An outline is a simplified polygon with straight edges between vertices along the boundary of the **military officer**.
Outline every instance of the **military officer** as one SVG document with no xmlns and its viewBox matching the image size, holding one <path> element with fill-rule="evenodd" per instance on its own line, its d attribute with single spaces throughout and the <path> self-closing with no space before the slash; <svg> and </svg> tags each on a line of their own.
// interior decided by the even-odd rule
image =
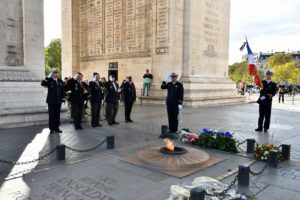
<svg viewBox="0 0 300 200">
<path fill-rule="evenodd" d="M 119 86 L 116 82 L 115 78 L 112 74 L 109 78 L 109 81 L 108 81 L 105 86 L 107 91 L 105 102 L 106 100 L 106 118 L 108 122 L 109 125 L 118 124 L 120 124 L 119 123 L 115 121 L 119 106 L 119 96 L 118 89 L 119 91 Z"/>
<path fill-rule="evenodd" d="M 74 121 L 75 130 L 83 129 L 81 123 L 83 115 L 84 99 L 84 93 L 85 89 L 83 84 L 82 81 L 83 77 L 82 73 L 78 72 L 68 83 L 68 85 L 67 87 L 70 92 L 69 100 L 71 103 L 71 110 Z"/>
<path fill-rule="evenodd" d="M 61 105 L 63 101 L 64 95 L 64 82 L 60 79 L 58 77 L 59 69 L 57 68 L 52 68 L 51 72 L 41 83 L 41 85 L 49 89 L 48 90 L 48 91 L 46 103 L 48 104 L 49 122 L 50 135 L 51 134 L 57 133 L 61 133 L 63 132 L 59 129 L 60 121 L 60 117 Z"/>
<path fill-rule="evenodd" d="M 122 92 L 123 100 L 125 104 L 125 121 L 126 123 L 130 122 L 134 122 L 133 121 L 131 118 L 131 113 L 133 105 L 136 100 L 136 89 L 134 84 L 132 80 L 132 77 L 128 76 L 124 82 L 123 80 L 123 83 L 121 87 L 122 88 Z"/>
<path fill-rule="evenodd" d="M 99 74 L 95 72 L 93 75 L 93 79 L 89 84 L 90 89 L 91 93 L 91 99 L 90 97 L 91 107 L 91 112 L 92 118 L 91 123 L 92 127 L 97 127 L 97 126 L 101 127 L 102 126 L 100 123 L 100 116 L 101 106 L 104 95 L 103 89 L 102 88 L 102 84 L 100 81 L 100 76 Z"/>
<path fill-rule="evenodd" d="M 168 91 L 166 102 L 167 108 L 168 117 L 169 125 L 169 132 L 172 133 L 176 133 L 178 130 L 178 118 L 179 110 L 181 110 L 183 101 L 184 91 L 183 85 L 179 82 L 177 81 L 178 75 L 179 74 L 173 73 L 169 76 L 171 77 L 171 81 L 167 83 L 168 78 L 163 81 L 161 87 L 161 89 L 167 89 Z"/>
<path fill-rule="evenodd" d="M 259 111 L 258 128 L 254 131 L 261 132 L 262 132 L 264 128 L 264 132 L 268 132 L 268 130 L 270 126 L 271 110 L 272 106 L 272 100 L 273 96 L 275 96 L 277 89 L 276 83 L 272 81 L 273 72 L 271 70 L 267 70 L 266 73 L 266 79 L 262 81 L 262 87 L 260 92 L 260 96 L 257 102 L 259 105 Z"/>
</svg>

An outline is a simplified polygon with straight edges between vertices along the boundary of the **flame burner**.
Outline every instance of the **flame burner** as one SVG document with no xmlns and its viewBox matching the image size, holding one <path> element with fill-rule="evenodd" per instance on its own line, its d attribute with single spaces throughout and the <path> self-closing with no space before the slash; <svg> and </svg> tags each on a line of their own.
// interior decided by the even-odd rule
<svg viewBox="0 0 300 200">
<path fill-rule="evenodd" d="M 176 147 L 175 145 L 174 151 L 169 150 L 167 147 L 164 147 L 160 148 L 160 152 L 164 154 L 171 155 L 182 155 L 188 152 L 187 151 L 185 148 L 181 147 Z"/>
</svg>

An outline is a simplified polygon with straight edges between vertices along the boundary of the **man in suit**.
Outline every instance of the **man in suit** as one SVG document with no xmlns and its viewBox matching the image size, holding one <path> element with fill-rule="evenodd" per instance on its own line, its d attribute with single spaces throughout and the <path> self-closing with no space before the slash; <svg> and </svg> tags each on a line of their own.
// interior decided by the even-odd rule
<svg viewBox="0 0 300 200">
<path fill-rule="evenodd" d="M 93 75 L 93 79 L 89 84 L 91 95 L 90 101 L 91 103 L 91 112 L 92 118 L 91 123 L 92 127 L 97 127 L 97 126 L 101 127 L 102 126 L 100 123 L 100 116 L 101 106 L 104 95 L 104 93 L 102 89 L 102 84 L 100 81 L 100 76 L 99 74 L 95 72 Z"/>
<path fill-rule="evenodd" d="M 106 96 L 106 118 L 108 122 L 109 125 L 118 124 L 120 124 L 119 123 L 115 121 L 119 106 L 119 95 L 118 91 L 119 87 L 117 83 L 116 82 L 115 78 L 112 74 L 109 78 L 109 80 L 106 84 L 107 95 Z"/>
<path fill-rule="evenodd" d="M 49 122 L 50 135 L 51 134 L 57 133 L 61 133 L 63 132 L 59 129 L 60 121 L 60 117 L 61 105 L 63 101 L 64 95 L 64 82 L 60 79 L 58 77 L 59 69 L 57 68 L 52 68 L 51 72 L 41 83 L 41 85 L 49 89 L 48 90 L 48 91 L 46 103 L 48 104 Z"/>
<path fill-rule="evenodd" d="M 168 78 L 167 78 L 162 82 L 161 89 L 167 89 L 168 91 L 166 102 L 168 115 L 169 127 L 169 132 L 172 133 L 176 133 L 178 130 L 178 116 L 179 112 L 182 108 L 184 93 L 184 89 L 182 84 L 181 83 L 177 81 L 178 75 L 175 73 L 173 73 L 169 76 L 171 77 L 171 81 L 167 83 Z"/>
<path fill-rule="evenodd" d="M 272 81 L 273 72 L 271 70 L 267 70 L 266 73 L 266 79 L 262 81 L 262 88 L 260 92 L 260 96 L 257 102 L 259 105 L 259 111 L 258 128 L 254 131 L 261 132 L 262 132 L 264 128 L 264 132 L 268 132 L 268 130 L 270 126 L 271 110 L 272 106 L 272 100 L 273 96 L 275 96 L 277 90 L 277 86 L 275 82 Z"/>
<path fill-rule="evenodd" d="M 121 87 L 122 88 L 122 92 L 123 100 L 125 104 L 125 121 L 126 123 L 130 122 L 134 122 L 133 121 L 131 118 L 131 113 L 133 105 L 136 100 L 136 89 L 134 84 L 132 80 L 132 77 L 127 77 L 125 81 L 123 81 L 123 83 Z"/>
<path fill-rule="evenodd" d="M 78 72 L 68 83 L 68 85 L 67 87 L 70 92 L 69 100 L 71 103 L 71 110 L 74 121 L 75 130 L 78 130 L 83 129 L 81 122 L 83 116 L 84 98 L 84 90 L 85 90 L 84 86 L 82 82 L 83 77 L 82 73 Z"/>
</svg>

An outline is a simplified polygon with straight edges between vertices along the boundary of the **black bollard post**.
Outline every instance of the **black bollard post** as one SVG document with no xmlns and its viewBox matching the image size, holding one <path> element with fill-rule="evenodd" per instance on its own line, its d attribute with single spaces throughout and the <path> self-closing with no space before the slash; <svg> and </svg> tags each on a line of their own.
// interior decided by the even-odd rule
<svg viewBox="0 0 300 200">
<path fill-rule="evenodd" d="M 291 145 L 284 144 L 280 145 L 282 146 L 282 155 L 284 160 L 290 160 L 290 157 Z"/>
<path fill-rule="evenodd" d="M 168 127 L 167 125 L 162 125 L 161 128 L 161 133 L 160 138 L 166 138 L 167 137 Z"/>
<path fill-rule="evenodd" d="M 276 150 L 270 150 L 269 153 L 269 158 L 268 162 L 270 167 L 277 168 L 278 166 L 278 161 L 279 163 L 278 157 L 279 159 L 278 155 L 278 151 Z"/>
<path fill-rule="evenodd" d="M 65 145 L 58 145 L 56 151 L 56 156 L 57 160 L 65 160 Z"/>
<path fill-rule="evenodd" d="M 196 188 L 192 188 L 190 192 L 190 196 L 189 200 L 204 200 L 205 198 L 206 191 L 203 189 L 199 187 L 194 187 Z"/>
<path fill-rule="evenodd" d="M 247 153 L 254 153 L 255 145 L 256 141 L 255 143 L 255 139 L 247 139 Z"/>
<path fill-rule="evenodd" d="M 248 165 L 240 165 L 238 169 L 238 184 L 239 186 L 248 187 L 249 185 L 250 170 L 250 166 Z"/>
<path fill-rule="evenodd" d="M 114 136 L 107 136 L 107 149 L 114 149 Z"/>
</svg>

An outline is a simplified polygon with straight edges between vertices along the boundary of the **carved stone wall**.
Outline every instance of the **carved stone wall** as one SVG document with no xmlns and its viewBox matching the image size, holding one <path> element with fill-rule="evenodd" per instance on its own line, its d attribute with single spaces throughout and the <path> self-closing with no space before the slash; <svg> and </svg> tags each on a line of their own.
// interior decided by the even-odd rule
<svg viewBox="0 0 300 200">
<path fill-rule="evenodd" d="M 22 0 L 2 0 L 0 3 L 0 66 L 19 66 L 24 64 L 23 41 L 23 21 L 22 4 Z"/>
</svg>

